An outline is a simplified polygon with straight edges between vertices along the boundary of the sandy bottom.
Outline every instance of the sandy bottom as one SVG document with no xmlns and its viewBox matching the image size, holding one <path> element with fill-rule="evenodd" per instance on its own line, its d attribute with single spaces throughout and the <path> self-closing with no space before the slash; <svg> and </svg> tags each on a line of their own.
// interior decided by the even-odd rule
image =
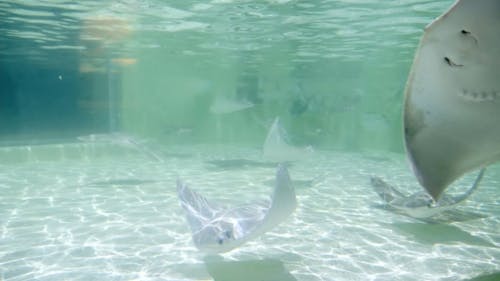
<svg viewBox="0 0 500 281">
<path fill-rule="evenodd" d="M 500 271 L 500 241 L 499 166 L 494 167 L 487 172 L 481 186 L 459 210 L 475 219 L 445 223 L 424 223 L 377 207 L 381 202 L 369 183 L 369 175 L 378 175 L 408 193 L 419 188 L 406 163 L 404 155 L 385 153 L 348 153 L 317 151 L 309 158 L 293 164 L 289 170 L 296 187 L 298 207 L 293 216 L 271 231 L 231 252 L 215 257 L 207 257 L 193 246 L 189 228 L 176 195 L 175 181 L 178 176 L 188 182 L 191 187 L 212 200 L 233 206 L 270 197 L 275 167 L 261 161 L 259 150 L 234 147 L 191 147 L 172 147 L 167 150 L 155 150 L 156 157 L 137 149 L 124 148 L 123 152 L 100 157 L 100 151 L 89 150 L 92 157 L 62 157 L 43 161 L 43 157 L 26 155 L 42 148 L 2 148 L 4 156 L 18 153 L 29 160 L 0 164 L 0 280 L 169 280 L 364 280 L 461 280 Z M 464 185 L 469 186 L 474 175 L 469 175 L 449 191 L 460 192 Z M 43 155 L 64 154 L 65 147 L 47 147 Z M 80 147 L 80 153 L 90 149 Z"/>
</svg>

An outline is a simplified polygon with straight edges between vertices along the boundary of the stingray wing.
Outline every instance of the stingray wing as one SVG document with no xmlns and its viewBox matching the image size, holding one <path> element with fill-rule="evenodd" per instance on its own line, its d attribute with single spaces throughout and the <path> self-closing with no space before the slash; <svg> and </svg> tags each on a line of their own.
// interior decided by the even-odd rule
<svg viewBox="0 0 500 281">
<path fill-rule="evenodd" d="M 271 203 L 269 209 L 268 209 L 262 222 L 255 231 L 255 235 L 258 235 L 270 230 L 275 227 L 289 217 L 294 211 L 297 205 L 295 190 L 288 172 L 288 170 L 285 164 L 279 164 L 276 171 L 276 177 L 274 190 L 271 199 Z"/>
<path fill-rule="evenodd" d="M 181 205 L 185 212 L 189 224 L 193 233 L 198 232 L 209 224 L 223 212 L 223 208 L 215 204 L 210 202 L 204 197 L 189 188 L 185 183 L 178 179 L 177 182 L 177 191 L 178 195 Z"/>
<path fill-rule="evenodd" d="M 407 152 L 418 180 L 433 198 L 437 199 L 449 184 L 467 172 L 500 159 L 500 53 L 500 0 L 459 0 L 444 14 L 427 27 L 419 45 L 408 80 L 405 92 L 404 119 L 404 138 Z"/>
</svg>

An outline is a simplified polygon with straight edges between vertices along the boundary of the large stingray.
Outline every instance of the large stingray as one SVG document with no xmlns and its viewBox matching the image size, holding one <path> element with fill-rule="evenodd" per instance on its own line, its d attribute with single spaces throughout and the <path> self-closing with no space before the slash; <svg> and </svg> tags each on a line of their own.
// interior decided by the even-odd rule
<svg viewBox="0 0 500 281">
<path fill-rule="evenodd" d="M 447 186 L 465 173 L 500 160 L 500 0 L 458 0 L 451 8 L 427 27 L 419 45 L 408 80 L 405 92 L 404 119 L 404 138 L 407 152 L 418 180 L 434 199 L 438 199 Z"/>
<path fill-rule="evenodd" d="M 420 191 L 407 196 L 378 177 L 370 177 L 371 184 L 377 193 L 387 205 L 391 209 L 408 216 L 419 219 L 432 217 L 440 213 L 454 208 L 459 204 L 465 201 L 477 188 L 482 179 L 485 169 L 481 169 L 471 188 L 461 195 L 455 196 L 444 194 L 440 199 L 436 201 L 425 191 Z"/>
<path fill-rule="evenodd" d="M 296 201 L 295 192 L 293 187 L 286 166 L 280 164 L 277 169 L 276 176 L 276 184 L 271 198 L 271 202 L 257 203 L 239 206 L 231 208 L 225 208 L 208 200 L 194 191 L 188 188 L 186 184 L 179 180 L 177 183 L 177 191 L 182 206 L 186 213 L 186 216 L 192 232 L 193 241 L 196 247 L 205 252 L 213 254 L 229 251 L 258 236 L 271 229 L 287 218 L 294 210 L 296 206 Z"/>
</svg>

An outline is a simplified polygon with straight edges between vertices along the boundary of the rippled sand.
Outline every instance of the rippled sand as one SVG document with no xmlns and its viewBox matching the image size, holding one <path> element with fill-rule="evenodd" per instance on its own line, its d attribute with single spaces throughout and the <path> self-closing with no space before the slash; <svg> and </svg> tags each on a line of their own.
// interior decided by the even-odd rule
<svg viewBox="0 0 500 281">
<path fill-rule="evenodd" d="M 1 149 L 1 156 L 23 155 L 28 161 L 0 162 L 0 280 L 200 280 L 223 279 L 224 274 L 246 273 L 235 280 L 297 280 L 460 280 L 500 270 L 500 227 L 498 192 L 500 174 L 498 166 L 488 171 L 480 188 L 459 210 L 480 215 L 484 218 L 445 224 L 426 224 L 376 207 L 381 202 L 369 184 L 369 175 L 378 175 L 408 192 L 417 188 L 416 181 L 407 166 L 403 155 L 380 153 L 346 153 L 317 151 L 312 157 L 291 166 L 290 175 L 297 183 L 298 208 L 292 217 L 269 233 L 221 257 L 205 257 L 192 245 L 189 229 L 175 192 L 175 180 L 179 175 L 194 189 L 212 199 L 228 204 L 246 203 L 270 196 L 274 167 L 261 163 L 259 150 L 230 147 L 175 147 L 158 153 L 160 160 L 138 150 L 124 148 L 122 152 L 103 156 L 92 149 L 91 157 L 55 157 L 54 153 L 64 154 L 65 147 L 35 147 L 56 159 L 45 160 L 40 154 L 33 156 L 21 148 Z M 457 185 L 470 185 L 472 174 Z M 234 161 L 225 166 L 223 160 L 243 159 L 252 161 Z M 449 191 L 460 191 L 455 187 Z"/>
</svg>

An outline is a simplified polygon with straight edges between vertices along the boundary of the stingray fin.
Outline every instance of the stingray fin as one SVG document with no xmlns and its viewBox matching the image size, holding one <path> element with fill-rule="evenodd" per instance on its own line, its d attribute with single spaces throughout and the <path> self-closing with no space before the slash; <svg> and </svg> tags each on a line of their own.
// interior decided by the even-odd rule
<svg viewBox="0 0 500 281">
<path fill-rule="evenodd" d="M 291 181 L 286 164 L 279 164 L 277 168 L 276 175 L 275 185 L 273 193 L 271 199 L 271 205 L 264 219 L 265 223 L 262 224 L 266 226 L 266 229 L 273 227 L 291 215 L 295 209 L 297 204 L 296 196 L 294 187 Z"/>
<path fill-rule="evenodd" d="M 207 222 L 211 220 L 220 212 L 221 208 L 217 205 L 210 202 L 203 196 L 192 190 L 181 180 L 177 178 L 177 191 L 180 203 L 186 214 L 187 219 L 190 226 L 193 232 L 195 232 L 201 229 L 205 226 Z"/>
</svg>

